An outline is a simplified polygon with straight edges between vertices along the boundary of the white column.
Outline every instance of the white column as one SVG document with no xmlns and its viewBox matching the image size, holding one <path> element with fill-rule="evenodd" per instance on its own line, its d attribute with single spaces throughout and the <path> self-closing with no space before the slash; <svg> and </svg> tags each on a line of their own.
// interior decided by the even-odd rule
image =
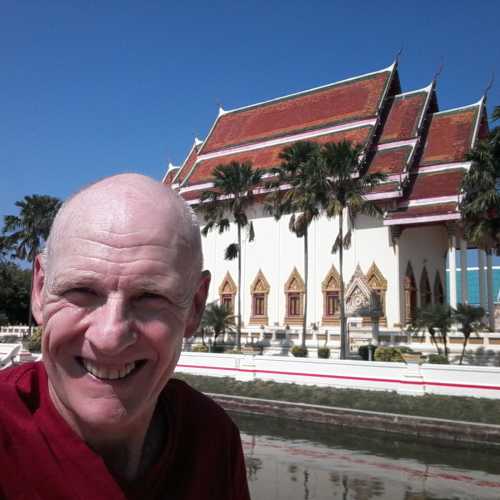
<svg viewBox="0 0 500 500">
<path fill-rule="evenodd" d="M 394 326 L 396 327 L 403 328 L 404 320 L 402 317 L 402 307 L 401 284 L 400 261 L 400 239 L 402 231 L 399 226 L 391 226 L 391 237 L 393 245 L 394 255 L 394 311 L 395 317 Z"/>
<path fill-rule="evenodd" d="M 449 254 L 449 303 L 452 308 L 456 308 L 457 304 L 457 294 L 456 271 L 456 238 L 454 234 L 450 235 Z"/>
<path fill-rule="evenodd" d="M 483 250 L 479 249 L 477 250 L 478 257 L 478 265 L 479 287 L 479 292 L 480 306 L 486 311 L 487 304 L 486 301 L 485 278 L 484 272 L 485 262 L 485 255 Z"/>
<path fill-rule="evenodd" d="M 400 264 L 400 250 L 399 237 L 394 239 L 394 264 L 395 286 L 395 292 L 396 296 L 395 305 L 395 313 L 396 321 L 402 328 L 403 322 L 401 316 L 401 287 Z"/>
<path fill-rule="evenodd" d="M 467 245 L 466 241 L 462 238 L 460 238 L 460 256 L 461 278 L 461 303 L 466 304 L 468 303 L 468 288 L 467 283 L 468 285 L 467 274 Z"/>
<path fill-rule="evenodd" d="M 495 331 L 495 313 L 493 293 L 493 280 L 492 259 L 492 255 L 491 251 L 487 253 L 487 297 L 489 317 L 489 327 L 491 331 Z"/>
</svg>

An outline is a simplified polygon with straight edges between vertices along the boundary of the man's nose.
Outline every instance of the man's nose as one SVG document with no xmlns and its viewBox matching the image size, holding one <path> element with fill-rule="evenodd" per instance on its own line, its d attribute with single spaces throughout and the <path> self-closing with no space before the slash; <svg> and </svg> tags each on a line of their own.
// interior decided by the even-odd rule
<svg viewBox="0 0 500 500">
<path fill-rule="evenodd" d="M 133 330 L 131 321 L 127 316 L 126 305 L 124 300 L 119 297 L 108 297 L 107 301 L 96 312 L 96 320 L 86 334 L 87 339 L 94 348 L 103 354 L 110 355 L 115 355 L 119 354 L 137 341 L 137 334 Z"/>
</svg>

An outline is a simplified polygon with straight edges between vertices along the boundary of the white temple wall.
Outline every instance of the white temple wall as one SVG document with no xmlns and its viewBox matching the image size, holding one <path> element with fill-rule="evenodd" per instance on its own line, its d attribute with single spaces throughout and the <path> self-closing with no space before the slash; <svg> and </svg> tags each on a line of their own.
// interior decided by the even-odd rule
<svg viewBox="0 0 500 500">
<path fill-rule="evenodd" d="M 283 326 L 286 313 L 285 284 L 294 268 L 304 277 L 303 240 L 288 230 L 289 216 L 285 216 L 278 222 L 258 208 L 253 217 L 255 232 L 255 240 L 248 243 L 246 231 L 242 233 L 242 321 L 248 326 L 252 308 L 250 286 L 260 269 L 270 284 L 270 292 L 268 298 L 268 326 Z M 392 307 L 395 297 L 394 254 L 389 235 L 389 229 L 378 220 L 363 216 L 357 218 L 350 249 L 344 252 L 344 281 L 347 286 L 358 264 L 365 275 L 374 261 L 387 281 L 386 312 L 389 328 L 397 321 Z M 332 264 L 340 271 L 339 254 L 331 255 L 331 248 L 338 231 L 338 219 L 330 220 L 322 217 L 312 223 L 309 230 L 309 265 L 308 326 L 315 322 L 320 327 L 323 311 L 323 297 L 321 285 Z M 229 231 L 221 235 L 216 231 L 202 239 L 205 258 L 205 267 L 212 272 L 212 282 L 208 300 L 215 300 L 219 298 L 218 290 L 228 270 L 237 284 L 237 260 L 231 261 L 224 260 L 224 250 L 231 243 L 236 241 L 236 230 L 233 225 Z M 346 220 L 343 227 L 347 227 Z M 258 329 L 258 325 L 251 327 Z"/>
</svg>

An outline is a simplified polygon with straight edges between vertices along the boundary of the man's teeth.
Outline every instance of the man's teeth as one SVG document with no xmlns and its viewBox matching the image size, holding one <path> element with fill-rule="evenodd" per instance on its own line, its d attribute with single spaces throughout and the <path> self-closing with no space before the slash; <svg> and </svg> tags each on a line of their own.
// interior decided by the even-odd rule
<svg viewBox="0 0 500 500">
<path fill-rule="evenodd" d="M 132 372 L 136 366 L 136 362 L 127 363 L 120 368 L 114 368 L 100 367 L 96 365 L 91 361 L 86 359 L 82 359 L 83 367 L 84 365 L 85 370 L 97 378 L 107 380 L 116 380 L 124 378 Z"/>
</svg>

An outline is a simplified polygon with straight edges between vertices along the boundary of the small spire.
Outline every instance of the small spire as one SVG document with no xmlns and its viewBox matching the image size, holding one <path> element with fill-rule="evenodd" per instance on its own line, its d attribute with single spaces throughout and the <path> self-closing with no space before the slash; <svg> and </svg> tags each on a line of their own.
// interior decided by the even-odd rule
<svg viewBox="0 0 500 500">
<path fill-rule="evenodd" d="M 400 58 L 404 50 L 404 44 L 402 44 L 400 49 L 397 53 L 394 59 L 394 64 L 397 66 L 399 63 Z"/>
<path fill-rule="evenodd" d="M 495 80 L 495 75 L 494 71 L 493 71 L 489 82 L 487 86 L 484 91 L 483 96 L 485 102 L 486 102 L 489 90 L 491 89 Z"/>
<path fill-rule="evenodd" d="M 221 101 L 218 99 L 216 99 L 216 103 L 218 107 L 218 115 L 220 116 L 224 114 L 225 113 L 225 109 L 224 111 Z"/>
<path fill-rule="evenodd" d="M 444 62 L 443 58 L 440 59 L 442 59 L 440 64 L 438 68 L 433 77 L 433 80 L 431 80 L 435 83 L 442 72 L 444 67 Z"/>
</svg>

